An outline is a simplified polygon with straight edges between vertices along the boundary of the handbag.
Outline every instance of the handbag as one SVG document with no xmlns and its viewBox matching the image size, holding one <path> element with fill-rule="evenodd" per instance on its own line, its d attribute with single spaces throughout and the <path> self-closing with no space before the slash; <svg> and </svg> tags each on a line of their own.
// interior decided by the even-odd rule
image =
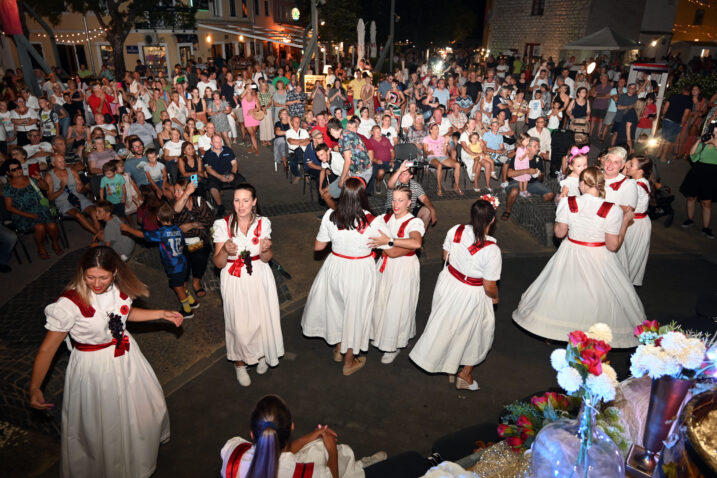
<svg viewBox="0 0 717 478">
<path fill-rule="evenodd" d="M 251 115 L 256 121 L 260 121 L 264 119 L 266 112 L 262 109 L 256 108 L 251 111 Z"/>
<path fill-rule="evenodd" d="M 33 188 L 39 197 L 41 205 L 47 208 L 52 215 L 56 217 L 57 215 L 57 209 L 51 204 L 49 200 L 41 191 L 35 182 L 34 179 L 30 178 L 30 183 Z"/>
</svg>

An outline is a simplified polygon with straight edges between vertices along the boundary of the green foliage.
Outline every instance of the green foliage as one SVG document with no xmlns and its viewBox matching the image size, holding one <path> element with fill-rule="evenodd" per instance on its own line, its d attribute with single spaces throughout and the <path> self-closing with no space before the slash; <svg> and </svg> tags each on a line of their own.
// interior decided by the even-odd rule
<svg viewBox="0 0 717 478">
<path fill-rule="evenodd" d="M 627 456 L 631 443 L 628 435 L 621 422 L 621 414 L 620 410 L 614 407 L 607 407 L 598 415 L 596 420 L 597 426 L 601 428 L 614 442 L 618 447 L 623 455 L 623 456 Z"/>
<path fill-rule="evenodd" d="M 679 94 L 684 86 L 689 87 L 696 83 L 700 87 L 702 96 L 709 100 L 717 91 L 717 75 L 710 75 L 694 74 L 683 75 L 678 82 L 674 83 L 665 96 L 668 97 L 672 94 Z"/>
<path fill-rule="evenodd" d="M 508 413 L 500 419 L 503 424 L 512 424 L 517 422 L 521 415 L 525 415 L 533 425 L 533 427 L 539 430 L 543 425 L 543 416 L 539 409 L 531 404 L 530 402 L 520 401 L 516 401 L 504 407 Z"/>
</svg>

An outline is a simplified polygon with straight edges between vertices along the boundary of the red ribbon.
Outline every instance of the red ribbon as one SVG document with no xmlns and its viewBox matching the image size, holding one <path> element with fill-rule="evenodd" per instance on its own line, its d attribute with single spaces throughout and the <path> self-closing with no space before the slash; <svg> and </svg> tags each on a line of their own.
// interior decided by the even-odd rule
<svg viewBox="0 0 717 478">
<path fill-rule="evenodd" d="M 348 256 L 341 254 L 332 251 L 332 254 L 339 257 L 346 259 L 353 260 L 365 259 L 366 258 L 373 257 L 373 253 L 363 256 Z"/>
<path fill-rule="evenodd" d="M 483 286 L 483 278 L 474 278 L 467 276 L 463 274 L 451 265 L 448 265 L 448 270 L 450 273 L 452 275 L 461 282 L 473 286 Z"/>
<path fill-rule="evenodd" d="M 381 266 L 379 272 L 382 273 L 384 272 L 389 256 L 384 253 L 382 255 L 382 261 Z M 407 257 L 416 255 L 415 251 L 410 251 L 410 252 L 401 257 Z"/>
<path fill-rule="evenodd" d="M 101 350 L 109 347 L 115 345 L 114 357 L 118 357 L 123 355 L 127 352 L 129 352 L 130 346 L 129 337 L 124 334 L 118 346 L 117 343 L 117 339 L 114 339 L 110 342 L 102 344 L 85 344 L 72 341 L 74 348 L 80 351 L 85 351 L 89 352 Z"/>
<path fill-rule="evenodd" d="M 627 180 L 627 177 L 624 177 L 623 179 L 617 182 L 615 182 L 609 185 L 614 191 L 618 191 L 623 183 Z"/>
<path fill-rule="evenodd" d="M 231 260 L 233 259 L 228 259 L 227 262 L 232 264 L 228 271 L 232 276 L 239 277 L 241 276 L 241 271 L 245 264 L 241 256 L 238 256 L 237 259 Z M 260 255 L 250 257 L 252 261 L 260 260 Z"/>
<path fill-rule="evenodd" d="M 569 237 L 568 238 L 569 241 L 582 246 L 591 247 L 600 247 L 605 246 L 606 242 L 587 242 L 575 240 Z"/>
<path fill-rule="evenodd" d="M 649 215 L 645 212 L 646 213 L 635 213 L 634 218 L 636 219 L 640 219 L 644 218 L 648 216 Z"/>
<path fill-rule="evenodd" d="M 254 238 L 252 238 L 252 243 L 255 245 L 259 243 L 259 237 L 261 233 L 261 220 L 260 218 L 254 232 Z"/>
</svg>

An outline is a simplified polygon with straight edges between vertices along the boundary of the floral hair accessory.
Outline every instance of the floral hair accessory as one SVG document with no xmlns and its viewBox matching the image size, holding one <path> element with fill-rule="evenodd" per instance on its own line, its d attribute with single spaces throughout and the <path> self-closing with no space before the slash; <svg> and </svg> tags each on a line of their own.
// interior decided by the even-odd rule
<svg viewBox="0 0 717 478">
<path fill-rule="evenodd" d="M 586 145 L 581 148 L 576 147 L 578 146 L 573 146 L 570 151 L 569 153 L 570 157 L 569 158 L 568 163 L 571 164 L 574 158 L 579 155 L 585 155 L 589 153 L 590 149 L 591 148 L 587 145 Z"/>
<path fill-rule="evenodd" d="M 363 185 L 365 189 L 367 187 L 366 182 L 362 177 L 358 176 L 352 176 L 352 177 L 348 179 L 356 179 L 360 181 Z"/>
<path fill-rule="evenodd" d="M 493 207 L 496 211 L 500 205 L 500 201 L 497 197 L 492 195 L 487 194 L 482 196 L 478 199 L 489 202 Z"/>
<path fill-rule="evenodd" d="M 123 315 L 127 315 L 129 312 L 129 307 L 126 305 L 122 305 L 120 309 L 121 314 Z"/>
</svg>

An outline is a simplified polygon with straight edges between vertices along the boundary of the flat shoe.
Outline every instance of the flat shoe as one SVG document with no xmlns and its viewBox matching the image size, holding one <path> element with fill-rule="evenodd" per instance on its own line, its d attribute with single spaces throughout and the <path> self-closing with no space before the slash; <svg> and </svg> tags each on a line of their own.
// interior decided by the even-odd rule
<svg viewBox="0 0 717 478">
<path fill-rule="evenodd" d="M 477 381 L 475 380 L 470 384 L 466 381 L 460 377 L 456 376 L 456 389 L 463 390 L 477 391 L 480 387 L 478 385 Z"/>
<path fill-rule="evenodd" d="M 237 380 L 242 386 L 247 387 L 251 385 L 251 380 L 249 376 L 247 371 L 246 366 L 242 366 L 238 367 L 235 367 L 236 371 L 236 376 Z"/>
<path fill-rule="evenodd" d="M 343 376 L 349 376 L 353 374 L 362 368 L 366 363 L 366 357 L 360 357 L 355 359 L 354 358 L 354 363 L 352 366 L 343 368 Z"/>
<path fill-rule="evenodd" d="M 364 457 L 359 460 L 363 467 L 365 468 L 377 463 L 383 461 L 387 459 L 387 453 L 384 451 L 379 451 L 370 456 Z"/>
<path fill-rule="evenodd" d="M 343 357 L 340 351 L 335 349 L 334 348 L 333 355 L 333 360 L 338 363 L 344 362 L 343 361 Z"/>
<path fill-rule="evenodd" d="M 381 363 L 384 364 L 391 364 L 400 353 L 400 350 L 397 350 L 393 352 L 385 352 L 382 357 L 381 359 Z"/>
<path fill-rule="evenodd" d="M 262 357 L 258 362 L 256 369 L 257 374 L 263 375 L 264 374 L 268 371 L 269 367 L 264 357 Z"/>
</svg>

